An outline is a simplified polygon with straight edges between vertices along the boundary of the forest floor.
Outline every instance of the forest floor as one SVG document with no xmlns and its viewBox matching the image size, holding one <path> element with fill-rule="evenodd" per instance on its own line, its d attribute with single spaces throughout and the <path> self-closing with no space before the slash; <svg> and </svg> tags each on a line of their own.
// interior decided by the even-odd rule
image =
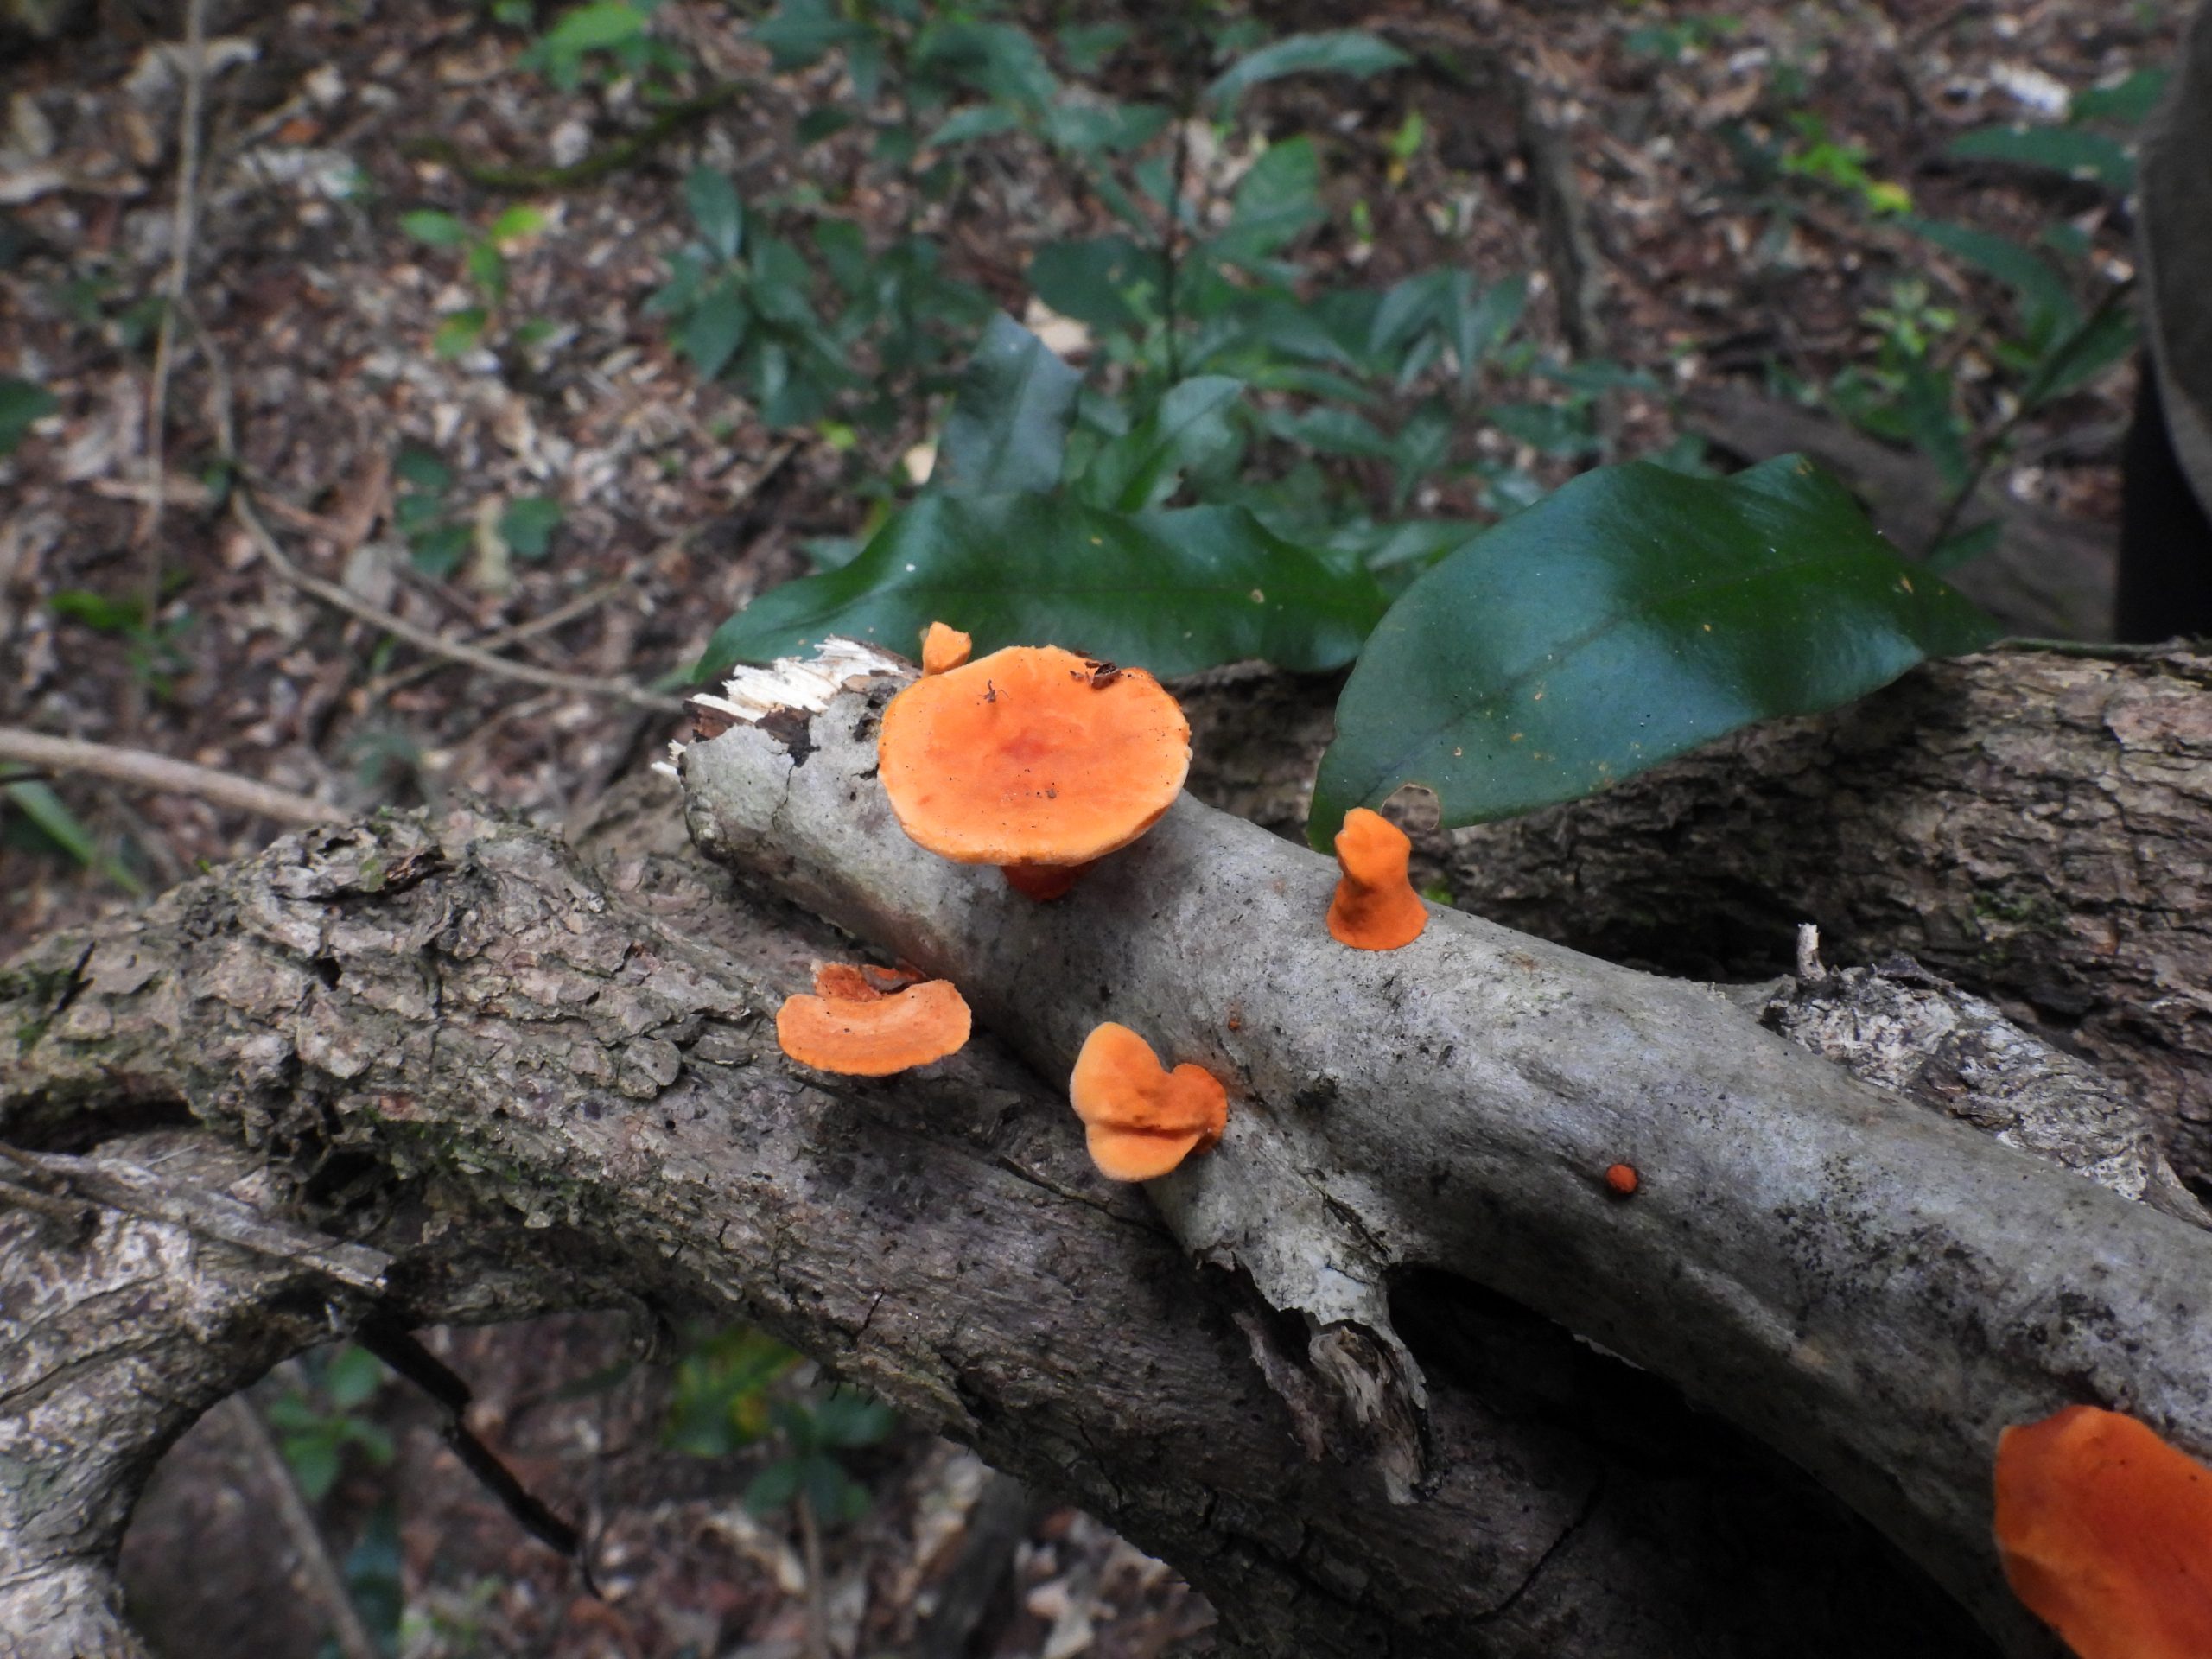
<svg viewBox="0 0 2212 1659">
<path fill-rule="evenodd" d="M 0 725 L 181 758 L 359 811 L 470 791 L 554 824 L 653 759 L 673 730 L 672 700 L 715 626 L 752 595 L 809 569 L 808 543 L 858 533 L 943 410 L 923 400 L 879 428 L 830 420 L 772 430 L 728 384 L 702 380 L 645 308 L 690 231 L 682 181 L 702 161 L 729 173 L 746 198 L 826 202 L 877 245 L 904 228 L 935 235 L 951 273 L 1035 322 L 1027 261 L 1041 243 L 1111 230 L 1105 209 L 1026 139 L 967 151 L 941 197 L 870 155 L 868 123 L 803 144 L 798 124 L 842 85 L 843 57 L 779 73 L 732 7 L 669 0 L 652 16 L 694 86 L 744 85 L 595 181 L 558 182 L 548 172 L 636 135 L 647 119 L 629 79 L 588 76 L 568 91 L 518 62 L 530 32 L 491 10 L 295 5 L 276 25 L 239 6 L 208 6 L 207 73 L 187 72 L 181 16 L 105 8 L 97 30 L 35 47 L 0 37 L 0 368 L 57 400 L 0 464 Z M 2132 268 L 2125 195 L 2107 185 L 1952 155 L 1958 135 L 2000 122 L 2052 126 L 2075 94 L 2171 56 L 2179 0 L 1765 0 L 1710 8 L 1585 0 L 1385 3 L 1356 19 L 1303 3 L 1265 10 L 1275 31 L 1361 24 L 1426 54 L 1427 70 L 1276 81 L 1246 102 L 1237 130 L 1186 139 L 1198 189 L 1263 138 L 1321 141 L 1327 217 L 1305 245 L 1313 270 L 1379 286 L 1442 261 L 1531 277 L 1528 334 L 1550 354 L 1643 372 L 1603 410 L 1600 448 L 1578 456 L 1485 431 L 1480 442 L 1544 481 L 1695 437 L 1718 454 L 1757 458 L 1746 421 L 1865 447 L 1827 389 L 1923 332 L 1969 437 L 2006 436 L 1998 487 L 2094 561 L 2111 543 L 2132 371 L 2120 365 L 2007 431 L 2009 299 L 1986 275 L 1901 226 L 1893 193 L 1923 215 L 2048 245 L 2086 309 Z M 642 1365 L 588 1393 L 563 1386 L 620 1366 L 627 1340 L 603 1320 L 438 1338 L 485 1393 L 479 1427 L 556 1501 L 591 1515 L 602 1565 L 597 1599 L 474 1491 L 397 1384 L 358 1408 L 393 1438 L 388 1464 L 355 1445 L 321 1511 L 340 1557 L 394 1514 L 407 1652 L 747 1656 L 912 1653 L 985 1501 L 981 1466 L 930 1437 L 901 1432 L 855 1460 L 874 1503 L 825 1537 L 824 1592 L 810 1602 L 798 1539 L 738 1502 L 771 1448 L 699 1460 L 662 1445 L 671 1374 Z M 260 846 L 282 827 L 190 797 L 60 775 L 42 826 L 0 793 L 0 954 Z M 1164 1570 L 1077 1514 L 1023 1499 L 1009 1568 L 954 1653 L 1141 1656 L 1204 1643 L 1206 1609 Z M 211 1420 L 164 1478 L 133 1547 L 134 1571 L 167 1652 L 314 1653 L 321 1620 L 264 1538 L 265 1626 L 246 1645 L 194 1646 L 245 1569 L 207 1570 L 209 1541 L 267 1525 L 249 1455 Z M 435 208 L 478 227 L 518 203 L 538 218 L 505 245 L 505 288 L 480 341 L 441 355 L 442 321 L 483 298 L 460 249 L 410 237 L 401 215 Z M 598 687 L 550 686 L 429 656 L 368 620 L 379 613 Z M 1175 99 L 1178 72 L 1138 28 L 1098 75 L 1117 97 Z M 1478 491 L 1447 482 L 1415 502 L 1424 514 L 1483 517 Z M 524 498 L 558 507 L 543 548 L 501 514 Z M 1897 448 L 1910 492 L 1941 499 L 1934 461 Z M 233 507 L 231 481 L 245 480 L 281 564 Z M 1388 474 L 1331 463 L 1382 499 Z"/>
</svg>

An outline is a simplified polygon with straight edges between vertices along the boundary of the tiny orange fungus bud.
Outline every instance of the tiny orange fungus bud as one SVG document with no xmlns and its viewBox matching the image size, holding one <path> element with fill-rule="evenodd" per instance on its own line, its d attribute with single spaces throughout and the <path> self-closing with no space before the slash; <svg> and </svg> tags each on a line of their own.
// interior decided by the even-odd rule
<svg viewBox="0 0 2212 1659">
<path fill-rule="evenodd" d="M 2080 1659 L 2201 1659 L 2212 1653 L 2212 1471 L 2131 1416 L 2086 1406 L 2070 1406 L 2037 1422 L 2005 1428 L 1999 1436 L 1995 1470 L 1995 1536 L 2009 1584 L 2024 1605 L 2058 1632 Z"/>
<path fill-rule="evenodd" d="M 925 676 L 938 675 L 961 666 L 969 660 L 972 649 L 971 637 L 941 622 L 932 621 L 923 633 L 921 647 L 921 666 Z"/>
<path fill-rule="evenodd" d="M 1099 1171 L 1111 1180 L 1146 1181 L 1172 1172 L 1191 1152 L 1208 1150 L 1219 1141 L 1226 1122 L 1226 1092 L 1222 1084 L 1204 1068 L 1186 1063 L 1166 1071 L 1146 1040 L 1125 1026 L 1108 1021 L 1094 1028 L 1080 1051 L 1071 1081 L 1071 1103 L 1085 1126 L 1088 1149 Z"/>
<path fill-rule="evenodd" d="M 1605 1170 L 1604 1179 L 1606 1185 L 1611 1193 L 1622 1198 L 1632 1196 L 1637 1192 L 1640 1185 L 1640 1175 L 1634 1166 L 1625 1163 L 1614 1163 Z"/>
<path fill-rule="evenodd" d="M 1412 942 L 1426 928 L 1427 908 L 1411 886 L 1407 871 L 1412 843 L 1403 832 L 1378 814 L 1363 807 L 1350 810 L 1334 843 L 1342 874 L 1327 915 L 1327 929 L 1337 940 L 1355 948 L 1374 950 L 1395 950 Z"/>
</svg>

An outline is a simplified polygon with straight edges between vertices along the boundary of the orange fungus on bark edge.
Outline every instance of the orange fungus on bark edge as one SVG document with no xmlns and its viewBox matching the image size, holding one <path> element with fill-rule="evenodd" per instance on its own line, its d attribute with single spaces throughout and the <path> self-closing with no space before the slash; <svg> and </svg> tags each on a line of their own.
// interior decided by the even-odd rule
<svg viewBox="0 0 2212 1659">
<path fill-rule="evenodd" d="M 1412 843 L 1402 830 L 1376 812 L 1362 807 L 1350 810 L 1334 843 L 1342 874 L 1326 917 L 1329 931 L 1339 943 L 1369 950 L 1392 950 L 1412 942 L 1426 928 L 1427 908 L 1411 887 L 1407 868 Z"/>
<path fill-rule="evenodd" d="M 1635 1166 L 1624 1163 L 1615 1163 L 1606 1169 L 1604 1179 L 1610 1192 L 1622 1198 L 1632 1197 L 1640 1188 L 1640 1176 Z"/>
<path fill-rule="evenodd" d="M 971 637 L 941 622 L 932 621 L 923 633 L 921 645 L 921 665 L 924 675 L 938 675 L 963 665 L 969 660 L 972 649 Z"/>
<path fill-rule="evenodd" d="M 970 1033 L 970 1014 L 963 996 L 949 981 L 926 981 L 887 995 L 877 991 L 869 998 L 799 995 L 788 998 L 777 1014 L 779 1045 L 790 1058 L 817 1070 L 849 1075 L 886 1076 L 944 1058 L 963 1046 Z M 825 971 L 817 976 L 817 991 L 827 982 L 833 989 L 849 984 L 842 976 Z"/>
<path fill-rule="evenodd" d="M 1087 1148 L 1100 1172 L 1112 1180 L 1145 1181 L 1170 1173 L 1192 1152 L 1211 1149 L 1226 1128 L 1226 1090 L 1218 1080 L 1198 1065 L 1185 1063 L 1166 1072 L 1148 1044 L 1129 1027 L 1107 1021 L 1092 1030 L 1078 1055 L 1071 1081 L 1071 1103 L 1086 1127 Z"/>
<path fill-rule="evenodd" d="M 1995 1473 L 1995 1535 L 2008 1582 L 2024 1605 L 2059 1633 L 2081 1659 L 2201 1659 L 2212 1653 L 2212 1471 L 2133 1417 L 2090 1407 L 2070 1406 L 2040 1421 L 2006 1428 L 1999 1436 Z"/>
</svg>

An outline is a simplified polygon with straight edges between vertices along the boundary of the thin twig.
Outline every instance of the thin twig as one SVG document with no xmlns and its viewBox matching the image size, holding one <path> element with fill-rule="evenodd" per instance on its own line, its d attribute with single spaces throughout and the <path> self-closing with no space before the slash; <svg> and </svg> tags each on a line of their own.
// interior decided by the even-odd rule
<svg viewBox="0 0 2212 1659">
<path fill-rule="evenodd" d="M 356 1328 L 355 1340 L 393 1370 L 422 1390 L 440 1408 L 442 1439 L 462 1464 L 525 1531 L 575 1564 L 588 1592 L 598 1595 L 580 1529 L 561 1517 L 527 1488 L 467 1426 L 464 1414 L 473 1397 L 467 1382 L 427 1350 L 410 1332 L 395 1323 L 372 1319 Z"/>
<path fill-rule="evenodd" d="M 627 577 L 607 582 L 578 595 L 543 614 L 486 634 L 470 643 L 486 650 L 496 650 L 548 632 L 584 616 L 635 584 Z M 372 703 L 446 665 L 435 661 L 416 662 L 378 677 L 361 690 L 363 699 Z"/>
<path fill-rule="evenodd" d="M 344 809 L 241 777 L 149 752 L 0 727 L 0 760 L 32 766 L 42 773 L 85 773 L 163 792 L 187 795 L 284 823 L 308 826 L 332 823 L 348 817 Z"/>
<path fill-rule="evenodd" d="M 147 424 L 143 442 L 148 493 L 137 531 L 143 552 L 140 595 L 146 625 L 151 626 L 161 603 L 165 566 L 159 532 L 166 483 L 164 435 L 168 388 L 174 361 L 176 319 L 187 289 L 196 227 L 201 124 L 206 76 L 206 0 L 188 0 L 184 48 L 180 70 L 182 80 L 178 180 L 171 226 L 171 260 L 166 281 L 148 400 Z M 142 721 L 143 688 L 138 677 L 130 678 L 126 692 L 126 731 L 135 733 Z"/>
<path fill-rule="evenodd" d="M 302 1571 L 329 1622 L 329 1634 L 344 1659 L 383 1659 L 382 1649 L 364 1622 L 293 1471 L 257 1408 L 243 1394 L 232 1396 L 219 1407 L 235 1435 L 251 1457 L 275 1499 L 276 1515 L 299 1559 Z"/>
<path fill-rule="evenodd" d="M 448 639 L 361 600 L 342 586 L 310 575 L 298 567 L 283 550 L 253 506 L 246 487 L 234 487 L 230 499 L 233 514 L 266 561 L 287 581 L 327 604 L 424 651 L 499 677 L 579 696 L 615 700 L 641 708 L 672 714 L 682 712 L 681 702 L 641 690 L 627 682 L 569 674 L 519 663 L 467 642 Z"/>
<path fill-rule="evenodd" d="M 799 1528 L 806 1580 L 806 1607 L 805 1643 L 808 1659 L 832 1659 L 828 1637 L 828 1611 L 826 1590 L 823 1581 L 823 1558 L 818 1521 L 808 1493 L 803 1488 L 796 1494 L 795 1507 Z"/>
<path fill-rule="evenodd" d="M 95 1217 L 90 1205 L 0 1179 L 0 1205 L 11 1205 L 44 1215 L 82 1236 Z"/>
</svg>

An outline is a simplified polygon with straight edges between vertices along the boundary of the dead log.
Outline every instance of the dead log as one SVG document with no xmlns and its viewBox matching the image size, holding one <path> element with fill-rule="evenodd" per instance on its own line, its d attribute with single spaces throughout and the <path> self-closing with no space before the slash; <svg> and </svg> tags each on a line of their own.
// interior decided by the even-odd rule
<svg viewBox="0 0 2212 1659">
<path fill-rule="evenodd" d="M 1246 1274 L 1276 1313 L 1302 1319 L 1320 1396 L 1359 1427 L 1388 1496 L 1405 1503 L 1443 1477 L 1427 1436 L 1426 1377 L 1391 1317 L 1392 1279 L 1426 1268 L 1499 1291 L 1649 1368 L 1815 1472 L 1936 1574 L 2011 1651 L 2040 1651 L 2047 1638 L 2005 1589 L 1988 1535 L 1990 1474 L 1999 1430 L 2084 1396 L 2122 1405 L 2189 1447 L 2212 1449 L 2212 1345 L 2202 1232 L 1865 1087 L 1770 1036 L 1707 987 L 1648 977 L 1448 912 L 1401 951 L 1348 952 L 1321 930 L 1334 864 L 1184 798 L 1137 845 L 1101 862 L 1067 899 L 1035 906 L 988 870 L 916 855 L 875 782 L 874 727 L 903 676 L 853 658 L 743 677 L 717 710 L 741 722 L 682 755 L 692 836 L 709 855 L 963 988 L 982 1017 L 1048 1075 L 1065 1071 L 1089 1030 L 1108 1018 L 1135 1026 L 1172 1061 L 1206 1065 L 1240 1102 L 1222 1149 L 1148 1188 L 1192 1256 Z M 1633 1204 L 1611 1203 L 1600 1174 L 1624 1160 L 1647 1177 Z"/>
</svg>

